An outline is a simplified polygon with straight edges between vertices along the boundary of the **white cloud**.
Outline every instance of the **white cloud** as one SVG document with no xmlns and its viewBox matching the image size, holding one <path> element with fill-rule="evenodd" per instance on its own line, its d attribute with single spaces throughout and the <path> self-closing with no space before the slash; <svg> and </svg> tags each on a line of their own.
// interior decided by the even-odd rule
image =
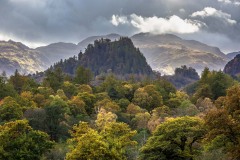
<svg viewBox="0 0 240 160">
<path fill-rule="evenodd" d="M 240 6 L 240 2 L 235 0 L 236 1 L 226 0 L 218 0 L 218 2 L 221 2 L 227 4 L 232 4 L 238 6 Z"/>
<path fill-rule="evenodd" d="M 209 17 L 213 17 L 220 18 L 231 25 L 235 24 L 238 22 L 235 20 L 231 19 L 231 15 L 227 13 L 220 11 L 222 10 L 217 10 L 214 8 L 210 7 L 206 7 L 201 11 L 199 11 L 192 13 L 191 17 L 203 17 L 201 18 Z"/>
<path fill-rule="evenodd" d="M 180 14 L 181 13 L 185 13 L 186 12 L 185 9 L 181 8 L 182 9 L 179 9 Z"/>
<path fill-rule="evenodd" d="M 187 33 L 191 33 L 198 32 L 200 29 L 201 25 L 198 21 L 194 21 L 186 19 L 182 19 L 178 16 L 174 15 L 169 18 L 155 17 L 157 16 L 149 17 L 143 17 L 135 14 L 131 14 L 128 19 L 126 16 L 121 16 L 113 15 L 112 18 L 111 23 L 116 26 L 120 24 L 129 24 L 131 25 L 139 31 L 142 32 L 149 32 L 158 34 L 167 33 L 182 33 L 180 34 Z"/>
<path fill-rule="evenodd" d="M 126 16 L 124 16 L 112 15 L 111 23 L 116 26 L 118 26 L 120 24 L 124 24 L 128 23 L 128 20 Z"/>
<path fill-rule="evenodd" d="M 229 3 L 227 4 L 233 3 L 229 0 L 218 0 L 218 2 Z"/>
</svg>

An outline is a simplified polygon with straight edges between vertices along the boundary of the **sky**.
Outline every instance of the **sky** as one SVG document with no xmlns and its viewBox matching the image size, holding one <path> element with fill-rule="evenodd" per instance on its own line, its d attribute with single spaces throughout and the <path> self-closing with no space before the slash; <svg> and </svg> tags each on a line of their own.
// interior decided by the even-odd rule
<svg viewBox="0 0 240 160">
<path fill-rule="evenodd" d="M 193 39 L 214 46 L 218 47 L 225 53 L 236 51 L 240 51 L 240 0 L 0 0 L 0 40 L 13 40 L 22 42 L 32 48 L 56 42 L 68 42 L 77 43 L 90 36 L 103 35 L 115 33 L 125 36 L 131 36 L 140 32 L 149 32 L 153 34 L 163 34 L 168 33 L 175 34 L 186 39 Z"/>
</svg>

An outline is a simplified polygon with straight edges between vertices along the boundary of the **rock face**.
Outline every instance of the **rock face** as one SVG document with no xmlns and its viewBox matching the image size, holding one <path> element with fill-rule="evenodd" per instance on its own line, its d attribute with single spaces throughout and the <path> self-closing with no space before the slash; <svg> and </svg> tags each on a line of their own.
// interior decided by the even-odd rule
<svg viewBox="0 0 240 160">
<path fill-rule="evenodd" d="M 33 73 L 36 71 L 41 71 L 45 70 L 48 66 L 47 64 L 50 63 L 46 57 L 45 57 L 35 50 L 29 48 L 23 44 L 19 42 L 15 42 L 10 40 L 8 41 L 0 41 L 0 72 L 6 71 L 7 75 L 12 75 L 17 68 L 19 72 L 24 74 Z"/>
<path fill-rule="evenodd" d="M 205 67 L 209 67 L 211 69 L 217 70 L 222 69 L 229 60 L 229 58 L 216 47 L 212 47 L 194 40 L 185 40 L 171 34 L 154 35 L 147 33 L 142 33 L 132 36 L 131 38 L 133 42 L 143 53 L 152 69 L 159 71 L 163 74 L 173 74 L 175 69 L 184 65 L 190 67 L 195 68 L 199 75 Z"/>
<path fill-rule="evenodd" d="M 224 69 L 224 72 L 230 75 L 234 76 L 238 76 L 240 73 L 240 55 L 236 55 L 234 59 L 233 59 L 227 63 Z"/>
<path fill-rule="evenodd" d="M 129 74 L 142 75 L 152 75 L 153 73 L 152 69 L 147 63 L 145 58 L 139 50 L 135 48 L 130 38 L 121 37 L 118 41 L 113 41 L 106 39 L 95 40 L 93 44 L 89 44 L 86 49 L 84 53 L 79 53 L 78 57 L 73 57 L 63 61 L 57 63 L 52 67 L 56 68 L 60 67 L 64 72 L 70 74 L 74 74 L 77 67 L 82 66 L 88 68 L 96 75 L 103 73 L 111 72 L 117 75 L 122 75 L 124 76 Z"/>
</svg>

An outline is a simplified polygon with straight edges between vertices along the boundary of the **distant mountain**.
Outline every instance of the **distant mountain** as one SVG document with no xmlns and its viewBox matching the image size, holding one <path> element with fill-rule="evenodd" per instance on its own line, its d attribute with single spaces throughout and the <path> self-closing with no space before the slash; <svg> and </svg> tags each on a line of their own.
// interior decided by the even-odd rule
<svg viewBox="0 0 240 160">
<path fill-rule="evenodd" d="M 216 47 L 209 46 L 200 42 L 192 40 L 185 40 L 181 38 L 171 34 L 167 34 L 155 35 L 148 33 L 141 33 L 132 36 L 131 38 L 133 43 L 143 54 L 146 58 L 147 62 L 152 68 L 152 69 L 160 72 L 163 74 L 169 75 L 174 74 L 175 68 L 179 68 L 183 65 L 194 68 L 195 68 L 199 75 L 205 67 L 216 70 L 222 69 L 225 65 L 231 58 L 231 54 L 227 56 L 223 53 Z M 35 49 L 25 48 L 24 54 L 26 50 L 32 53 L 33 56 L 40 57 L 36 62 L 36 67 L 34 63 L 29 63 L 24 65 L 16 60 L 15 61 L 11 60 L 15 56 L 8 57 L 2 55 L 0 61 L 1 63 L 1 70 L 5 69 L 4 70 L 12 72 L 16 68 L 22 70 L 27 73 L 36 71 L 40 71 L 59 61 L 60 59 L 64 59 L 63 60 L 78 54 L 80 51 L 84 52 L 88 45 L 93 43 L 97 39 L 105 38 L 109 39 L 113 41 L 118 40 L 121 36 L 117 34 L 108 34 L 108 35 L 88 37 L 77 44 L 60 42 L 51 44 L 47 46 L 39 47 Z M 19 56 L 21 52 L 16 51 L 15 54 Z M 4 53 L 0 52 L 0 56 Z"/>
<path fill-rule="evenodd" d="M 11 40 L 7 41 L 0 41 L 0 72 L 4 71 L 9 75 L 13 74 L 16 69 L 18 69 L 20 73 L 26 74 L 31 73 L 33 73 L 37 71 L 41 71 L 45 70 L 48 66 L 47 64 L 50 63 L 46 57 L 35 50 L 30 48 L 19 42 L 15 42 Z"/>
<path fill-rule="evenodd" d="M 238 55 L 240 54 L 236 55 L 234 59 L 233 59 L 227 63 L 224 69 L 224 72 L 230 75 L 234 76 L 238 76 L 240 73 L 240 55 Z"/>
<path fill-rule="evenodd" d="M 133 36 L 131 38 L 133 42 L 143 53 L 152 69 L 159 71 L 164 74 L 173 74 L 175 69 L 184 65 L 190 67 L 195 68 L 198 73 L 200 74 L 202 70 L 206 67 L 216 70 L 223 69 L 224 65 L 229 61 L 229 58 L 216 47 L 212 47 L 194 40 L 185 40 L 181 38 L 171 34 L 154 35 L 149 33 L 141 33 Z"/>
<path fill-rule="evenodd" d="M 140 50 L 146 58 L 148 63 L 152 68 L 152 69 L 168 75 L 174 73 L 175 68 L 181 67 L 183 65 L 190 67 L 195 68 L 199 75 L 202 71 L 206 66 L 213 70 L 217 70 L 222 69 L 225 65 L 230 59 L 216 47 L 209 46 L 203 43 L 193 40 L 185 40 L 179 37 L 172 34 L 167 34 L 155 35 L 148 33 L 140 33 L 130 37 L 136 47 L 140 49 Z M 110 34 L 103 36 L 93 36 L 85 39 L 79 43 L 78 42 L 79 49 L 84 50 L 87 46 L 89 44 L 94 42 L 94 40 L 102 38 L 108 38 L 112 40 L 118 39 L 121 36 L 117 34 Z"/>
<path fill-rule="evenodd" d="M 110 34 L 106 35 L 100 36 L 95 36 L 89 37 L 83 40 L 77 44 L 60 42 L 51 44 L 49 45 L 36 48 L 36 50 L 40 52 L 41 54 L 49 58 L 50 62 L 49 66 L 57 62 L 61 59 L 63 59 L 63 60 L 78 54 L 81 51 L 85 52 L 85 50 L 89 43 L 90 44 L 94 43 L 95 40 L 103 38 L 105 39 L 116 40 L 120 38 L 120 35 L 116 34 Z"/>
<path fill-rule="evenodd" d="M 229 59 L 233 59 L 236 55 L 240 54 L 240 50 L 239 52 L 236 52 L 228 53 L 227 56 Z"/>
<path fill-rule="evenodd" d="M 53 66 L 53 68 L 62 68 L 63 72 L 67 73 L 71 75 L 75 73 L 75 71 L 78 66 L 82 66 L 89 69 L 96 75 L 109 72 L 113 73 L 117 75 L 122 75 L 124 76 L 129 74 L 140 75 L 152 75 L 153 73 L 152 69 L 147 63 L 145 58 L 139 49 L 135 48 L 130 38 L 121 37 L 118 41 L 112 41 L 109 39 L 105 39 L 95 40 L 93 44 L 89 44 L 86 49 L 84 53 L 79 53 L 77 57 L 73 57 L 68 59 L 64 61 L 60 61 Z"/>
<path fill-rule="evenodd" d="M 36 48 L 35 50 L 39 52 L 43 55 L 47 57 L 49 57 L 48 58 L 50 62 L 49 66 L 58 61 L 61 59 L 66 59 L 70 57 L 79 53 L 80 49 L 79 49 L 78 45 L 72 43 L 68 43 L 60 42 L 58 43 L 54 43 L 47 46 L 44 46 Z"/>
</svg>

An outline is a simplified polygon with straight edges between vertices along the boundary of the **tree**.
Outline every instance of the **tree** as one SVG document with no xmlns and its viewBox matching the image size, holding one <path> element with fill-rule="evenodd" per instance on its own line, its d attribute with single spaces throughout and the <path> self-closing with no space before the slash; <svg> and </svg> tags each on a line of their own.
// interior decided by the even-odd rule
<svg viewBox="0 0 240 160">
<path fill-rule="evenodd" d="M 145 88 L 139 88 L 139 89 L 135 91 L 133 101 L 133 103 L 141 107 L 142 108 L 149 109 L 151 108 L 151 104 L 152 98 L 144 89 Z"/>
<path fill-rule="evenodd" d="M 77 92 L 77 87 L 72 83 L 68 81 L 65 81 L 62 86 L 62 88 L 67 97 L 70 98 Z"/>
<path fill-rule="evenodd" d="M 67 152 L 66 159 L 67 160 L 76 160 L 80 159 L 103 160 L 121 160 L 116 155 L 109 150 L 109 145 L 99 133 L 93 129 L 89 127 L 87 123 L 85 122 L 80 122 L 79 125 L 75 125 L 70 133 L 72 137 L 69 141 L 70 145 L 70 150 L 68 154 Z"/>
<path fill-rule="evenodd" d="M 7 82 L 7 80 L 6 75 L 0 75 L 0 100 L 4 98 L 5 97 L 9 96 L 14 97 L 16 94 L 16 92 L 13 85 L 12 84 Z"/>
<path fill-rule="evenodd" d="M 239 119 L 240 111 L 240 107 L 239 103 L 240 99 L 240 88 L 239 84 L 231 87 L 227 90 L 227 94 L 225 98 L 224 99 L 223 105 L 222 107 L 218 109 L 212 110 L 206 115 L 205 119 L 205 123 L 207 130 L 208 128 L 208 133 L 206 136 L 207 143 L 206 146 L 207 150 L 211 151 L 214 150 L 219 149 L 223 149 L 224 153 L 226 154 L 233 159 L 239 159 L 240 157 L 240 136 L 239 132 L 240 128 L 240 117 Z"/>
<path fill-rule="evenodd" d="M 85 107 L 86 111 L 88 114 L 89 116 L 94 110 L 94 105 L 96 97 L 94 94 L 91 94 L 87 92 L 82 92 L 84 93 L 78 93 L 78 94 L 77 96 L 83 100 L 85 104 Z"/>
<path fill-rule="evenodd" d="M 119 111 L 120 111 L 120 107 L 119 106 L 116 102 L 112 101 L 109 99 L 103 99 L 103 100 L 96 102 L 94 106 L 95 106 L 95 112 L 97 113 L 102 109 L 103 109 L 109 112 L 109 111 L 115 113 Z"/>
<path fill-rule="evenodd" d="M 11 97 L 5 97 L 3 100 L 2 104 L 0 104 L 0 123 L 1 121 L 3 122 L 10 121 L 14 120 L 21 119 L 23 115 L 22 107 Z"/>
<path fill-rule="evenodd" d="M 45 77 L 43 82 L 44 86 L 49 87 L 51 87 L 54 91 L 58 91 L 56 90 L 58 89 L 63 85 L 64 79 L 64 74 L 61 68 L 59 67 L 55 68 L 54 70 L 48 69 L 46 72 Z"/>
<path fill-rule="evenodd" d="M 112 122 L 116 122 L 117 116 L 117 115 L 111 112 L 107 112 L 105 109 L 101 108 L 98 113 L 97 116 L 97 118 L 95 122 L 97 127 L 99 128 L 97 129 L 101 129 L 100 130 L 104 128 L 107 124 Z"/>
<path fill-rule="evenodd" d="M 204 134 L 203 122 L 201 119 L 193 117 L 181 117 L 177 118 L 172 118 L 159 125 L 155 131 L 154 130 L 153 136 L 148 139 L 146 144 L 141 148 L 141 159 L 154 160 L 184 160 L 188 159 L 191 160 L 194 156 L 198 154 L 199 148 L 195 144 L 199 142 L 203 138 Z"/>
<path fill-rule="evenodd" d="M 49 105 L 45 106 L 44 109 L 46 112 L 46 122 L 45 122 L 47 129 L 46 127 L 46 131 L 50 136 L 51 140 L 53 140 L 57 141 L 61 139 L 65 139 L 67 135 L 67 128 L 65 124 L 63 123 L 65 120 L 65 114 L 70 113 L 69 108 L 67 103 L 58 96 L 51 96 L 52 99 Z"/>
<path fill-rule="evenodd" d="M 91 73 L 90 69 L 87 69 L 81 66 L 79 66 L 76 70 L 74 80 L 75 83 L 80 84 L 90 84 L 88 83 L 92 80 L 93 76 L 92 71 Z"/>
<path fill-rule="evenodd" d="M 100 133 L 107 142 L 109 145 L 109 147 L 110 151 L 114 153 L 118 158 L 122 160 L 126 160 L 127 158 L 127 154 L 128 150 L 137 145 L 137 142 L 131 139 L 133 138 L 133 137 L 136 133 L 136 131 L 132 131 L 130 127 L 127 124 L 123 123 L 115 122 L 111 122 L 106 124 Z"/>
<path fill-rule="evenodd" d="M 29 126 L 27 121 L 25 120 L 19 120 L 11 122 L 10 122 L 3 124 L 5 125 L 0 125 L 0 159 L 17 160 L 17 159 L 32 160 L 40 160 L 42 154 L 49 150 L 53 146 L 53 142 L 49 141 L 49 136 L 45 133 L 40 131 L 34 130 Z"/>
</svg>

